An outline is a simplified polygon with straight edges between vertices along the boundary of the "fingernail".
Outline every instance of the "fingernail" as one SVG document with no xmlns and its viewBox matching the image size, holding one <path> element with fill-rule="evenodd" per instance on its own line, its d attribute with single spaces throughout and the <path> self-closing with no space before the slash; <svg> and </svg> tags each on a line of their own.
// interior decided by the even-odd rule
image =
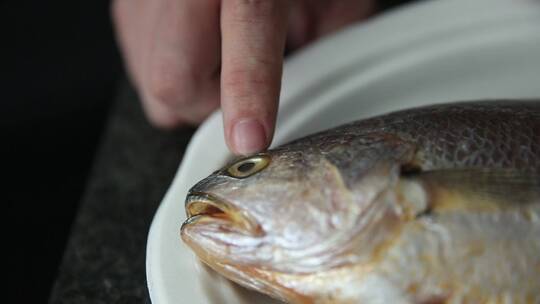
<svg viewBox="0 0 540 304">
<path fill-rule="evenodd" d="M 258 152 L 266 147 L 266 136 L 264 128 L 256 119 L 245 119 L 237 122 L 236 123 L 233 128 L 233 138 L 234 150 L 238 153 L 244 155 L 250 154 Z"/>
</svg>

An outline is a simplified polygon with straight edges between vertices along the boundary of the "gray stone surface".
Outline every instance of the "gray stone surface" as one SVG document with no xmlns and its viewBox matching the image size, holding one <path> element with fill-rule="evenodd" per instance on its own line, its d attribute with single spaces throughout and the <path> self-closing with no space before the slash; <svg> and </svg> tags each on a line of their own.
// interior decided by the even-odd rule
<svg viewBox="0 0 540 304">
<path fill-rule="evenodd" d="M 159 131 L 151 127 L 144 117 L 136 96 L 128 86 L 124 85 L 114 105 L 109 118 L 86 190 L 76 217 L 59 272 L 50 297 L 50 303 L 149 303 L 145 277 L 145 255 L 147 235 L 152 218 L 174 175 L 183 155 L 184 150 L 192 134 L 193 129 L 182 129 L 172 132 Z"/>
</svg>

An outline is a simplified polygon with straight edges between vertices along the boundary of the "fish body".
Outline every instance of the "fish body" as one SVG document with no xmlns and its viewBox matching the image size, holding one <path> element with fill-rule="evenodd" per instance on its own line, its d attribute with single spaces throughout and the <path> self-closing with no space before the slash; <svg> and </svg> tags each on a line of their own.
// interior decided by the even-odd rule
<svg viewBox="0 0 540 304">
<path fill-rule="evenodd" d="M 437 105 L 401 111 L 348 124 L 312 135 L 259 154 L 238 159 L 193 186 L 186 200 L 187 221 L 182 225 L 181 236 L 203 262 L 235 282 L 289 303 L 419 303 L 540 303 L 540 101 L 501 101 Z"/>
</svg>

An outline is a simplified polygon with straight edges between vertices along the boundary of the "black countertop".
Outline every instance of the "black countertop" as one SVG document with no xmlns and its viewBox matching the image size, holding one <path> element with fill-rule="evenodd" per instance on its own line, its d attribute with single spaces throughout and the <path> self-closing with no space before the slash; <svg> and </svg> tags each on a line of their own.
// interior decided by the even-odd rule
<svg viewBox="0 0 540 304">
<path fill-rule="evenodd" d="M 50 298 L 50 303 L 149 303 L 145 274 L 145 255 L 147 235 L 153 216 L 177 169 L 193 130 L 185 128 L 172 132 L 159 131 L 149 125 L 142 112 L 139 101 L 132 89 L 124 85 L 112 109 L 89 180 L 73 225 L 65 253 Z"/>
</svg>

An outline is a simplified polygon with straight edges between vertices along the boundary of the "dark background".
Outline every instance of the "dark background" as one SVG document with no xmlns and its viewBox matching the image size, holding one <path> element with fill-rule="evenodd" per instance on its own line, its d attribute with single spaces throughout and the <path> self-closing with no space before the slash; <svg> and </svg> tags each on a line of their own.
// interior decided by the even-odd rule
<svg viewBox="0 0 540 304">
<path fill-rule="evenodd" d="M 75 234 L 71 229 L 88 181 L 98 145 L 101 140 L 110 108 L 118 93 L 119 83 L 126 92 L 126 84 L 118 51 L 114 39 L 109 14 L 109 0 L 74 1 L 0 0 L 0 129 L 3 184 L 1 188 L 3 207 L 3 234 L 7 237 L 1 246 L 8 255 L 4 260 L 7 296 L 1 300 L 7 303 L 45 303 L 49 297 L 70 233 L 74 233 L 71 243 L 84 246 L 83 230 L 87 229 L 84 219 L 92 216 L 81 217 Z M 82 291 L 78 286 L 66 287 L 70 280 L 77 280 L 77 269 L 90 269 L 73 261 L 79 247 L 72 246 L 64 262 L 65 273 L 59 276 L 56 289 L 57 298 L 66 298 L 66 292 L 74 299 L 85 298 L 90 303 L 99 302 L 91 297 L 101 292 L 92 286 L 101 286 L 88 281 L 85 286 L 91 286 L 83 297 L 73 294 Z M 147 214 L 133 250 L 139 252 L 136 278 L 143 278 L 144 238 L 154 209 Z M 162 185 L 166 185 L 174 172 L 177 158 L 163 165 Z M 169 142 L 179 137 L 178 146 L 185 146 L 192 130 L 179 134 L 167 134 Z M 104 150 L 115 149 L 114 142 L 121 141 L 122 132 L 116 133 L 113 122 L 112 135 Z M 147 138 L 157 137 L 148 126 L 142 126 L 132 132 L 147 132 Z M 105 160 L 98 172 L 102 176 L 107 174 L 107 166 L 117 159 Z M 409 1 L 382 1 L 385 8 Z M 103 240 L 103 246 L 114 247 L 115 239 Z M 154 201 L 162 195 L 159 188 L 148 201 Z M 154 174 L 140 175 L 141 182 L 152 179 Z M 134 274 L 127 273 L 118 276 L 119 283 Z M 96 196 L 91 193 L 86 200 L 88 206 Z M 161 151 L 157 140 L 153 151 Z M 173 149 L 171 153 L 181 156 L 180 151 Z M 97 276 L 106 270 L 96 270 Z M 141 148 L 141 155 L 149 152 Z M 126 286 L 123 293 L 130 293 Z M 145 298 L 138 293 L 137 299 Z M 115 212 L 121 214 L 119 206 Z"/>
<path fill-rule="evenodd" d="M 0 2 L 0 115 L 2 147 L 3 203 L 4 208 L 3 234 L 8 237 L 2 246 L 8 257 L 2 260 L 7 267 L 7 295 L 12 301 L 2 299 L 6 303 L 46 303 L 58 267 L 73 218 L 84 187 L 109 106 L 114 98 L 117 84 L 122 77 L 120 60 L 113 38 L 109 16 L 109 1 L 103 0 L 79 1 L 50 1 L 9 0 Z"/>
</svg>

